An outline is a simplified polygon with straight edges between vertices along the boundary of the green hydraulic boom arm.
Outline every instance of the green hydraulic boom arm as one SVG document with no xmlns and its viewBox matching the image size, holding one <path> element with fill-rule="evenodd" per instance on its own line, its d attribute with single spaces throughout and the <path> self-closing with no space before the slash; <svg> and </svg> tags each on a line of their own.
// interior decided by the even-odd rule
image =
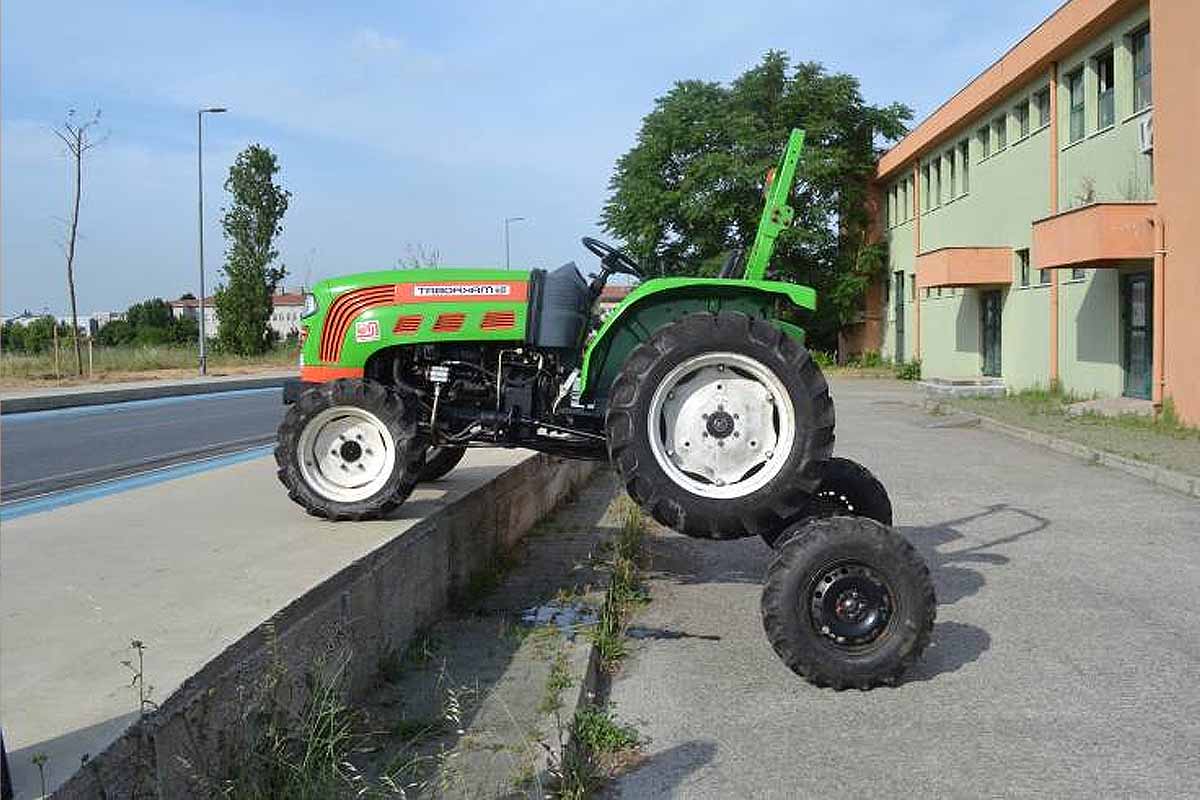
<svg viewBox="0 0 1200 800">
<path fill-rule="evenodd" d="M 799 157 L 804 145 L 805 131 L 793 128 L 784 152 L 774 173 L 770 176 L 766 194 L 766 200 L 754 242 L 748 258 L 744 276 L 748 280 L 763 280 L 772 256 L 777 237 L 792 221 L 795 212 L 788 202 L 792 189 Z"/>
</svg>

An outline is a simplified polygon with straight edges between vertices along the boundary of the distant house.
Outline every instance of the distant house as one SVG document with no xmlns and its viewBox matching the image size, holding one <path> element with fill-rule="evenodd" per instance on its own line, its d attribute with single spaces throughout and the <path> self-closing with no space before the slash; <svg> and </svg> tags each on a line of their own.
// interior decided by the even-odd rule
<svg viewBox="0 0 1200 800">
<path fill-rule="evenodd" d="M 624 284 L 613 284 L 611 285 L 606 285 L 602 291 L 599 303 L 599 310 L 602 315 L 606 313 L 621 303 L 636 287 L 632 285 Z"/>
<path fill-rule="evenodd" d="M 304 293 L 302 289 L 292 291 L 281 290 L 272 297 L 272 313 L 268 321 L 269 328 L 281 338 L 286 338 L 290 335 L 298 334 L 301 315 L 304 303 Z M 167 302 L 176 318 L 198 319 L 199 300 L 191 296 L 186 296 Z M 204 300 L 205 331 L 207 338 L 215 338 L 218 332 L 219 320 L 216 311 L 214 298 L 210 296 Z"/>
</svg>

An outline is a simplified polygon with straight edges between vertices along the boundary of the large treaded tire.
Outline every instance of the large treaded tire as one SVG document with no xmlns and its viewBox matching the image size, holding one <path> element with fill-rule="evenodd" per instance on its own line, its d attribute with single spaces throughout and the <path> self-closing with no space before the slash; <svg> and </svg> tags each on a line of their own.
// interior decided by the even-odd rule
<svg viewBox="0 0 1200 800">
<path fill-rule="evenodd" d="M 863 516 L 889 526 L 893 523 L 893 509 L 886 489 L 870 470 L 852 459 L 833 457 L 826 463 L 820 486 L 804 513 L 805 518 L 817 518 L 838 515 Z M 762 539 L 770 546 L 774 547 L 781 543 L 782 530 L 764 532 Z"/>
<path fill-rule="evenodd" d="M 424 450 L 417 433 L 417 403 L 392 389 L 371 380 L 340 379 L 318 385 L 306 391 L 290 406 L 278 430 L 275 456 L 278 478 L 288 490 L 289 497 L 312 515 L 332 520 L 366 520 L 383 516 L 404 502 L 413 490 L 424 462 Z M 391 473 L 378 491 L 364 499 L 353 502 L 341 502 L 324 496 L 306 482 L 300 469 L 298 447 L 305 425 L 321 412 L 336 406 L 355 406 L 370 412 L 385 424 L 396 453 Z"/>
<path fill-rule="evenodd" d="M 465 456 L 467 447 L 437 446 L 428 448 L 425 463 L 418 477 L 419 482 L 428 482 L 437 480 L 449 473 L 460 463 Z"/>
<path fill-rule="evenodd" d="M 734 312 L 691 314 L 663 328 L 632 352 L 610 390 L 606 419 L 609 453 L 630 496 L 659 522 L 691 537 L 718 539 L 740 538 L 780 530 L 790 521 L 798 518 L 821 482 L 822 467 L 832 453 L 834 438 L 834 410 L 826 380 L 806 349 L 765 320 Z M 751 357 L 772 371 L 785 386 L 795 413 L 795 436 L 784 466 L 771 481 L 743 497 L 715 498 L 694 493 L 671 479 L 654 456 L 647 429 L 650 404 L 656 388 L 674 367 L 695 356 L 722 350 Z"/>
<path fill-rule="evenodd" d="M 766 634 L 776 653 L 791 670 L 814 685 L 837 689 L 856 688 L 864 690 L 880 685 L 893 685 L 920 656 L 930 641 L 936 613 L 936 596 L 927 566 L 911 544 L 892 528 L 866 518 L 837 516 L 802 521 L 786 538 L 768 569 L 760 607 Z M 852 646 L 839 645 L 819 630 L 810 608 L 811 593 L 830 566 L 849 561 L 868 566 L 886 581 L 895 600 L 884 631 L 871 643 Z"/>
</svg>

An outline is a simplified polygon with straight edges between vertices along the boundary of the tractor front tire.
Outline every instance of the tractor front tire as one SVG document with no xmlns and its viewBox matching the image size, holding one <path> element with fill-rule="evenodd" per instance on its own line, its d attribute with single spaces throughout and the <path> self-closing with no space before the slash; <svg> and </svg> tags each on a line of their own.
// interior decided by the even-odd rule
<svg viewBox="0 0 1200 800">
<path fill-rule="evenodd" d="M 825 379 L 805 348 L 765 320 L 733 312 L 691 314 L 659 330 L 631 353 L 610 390 L 606 420 L 609 453 L 630 496 L 660 522 L 684 534 L 699 538 L 730 539 L 776 532 L 801 514 L 820 484 L 823 466 L 833 452 L 834 410 Z"/>
<path fill-rule="evenodd" d="M 789 530 L 767 572 L 761 607 L 764 629 L 773 649 L 790 669 L 814 685 L 838 689 L 855 688 L 866 690 L 879 685 L 892 685 L 918 659 L 930 641 L 936 612 L 936 599 L 928 568 L 911 544 L 892 528 L 863 517 L 836 516 L 808 519 Z"/>
<path fill-rule="evenodd" d="M 361 520 L 381 517 L 402 503 L 412 492 L 424 463 L 425 449 L 417 434 L 417 400 L 371 380 L 341 379 L 317 385 L 303 393 L 289 408 L 279 428 L 275 453 L 279 479 L 288 490 L 289 497 L 315 516 L 333 520 Z"/>
<path fill-rule="evenodd" d="M 419 477 L 419 482 L 428 482 L 438 480 L 453 470 L 464 458 L 467 448 L 463 447 L 443 446 L 435 446 L 428 449 L 424 466 L 421 471 Z"/>
<path fill-rule="evenodd" d="M 843 515 L 867 517 L 885 525 L 891 525 L 893 521 L 893 511 L 890 499 L 884 486 L 869 469 L 850 459 L 835 457 L 826 462 L 819 489 L 804 512 L 804 518 L 815 518 Z M 775 530 L 764 533 L 762 537 L 767 545 L 774 547 L 781 543 L 783 530 Z"/>
</svg>

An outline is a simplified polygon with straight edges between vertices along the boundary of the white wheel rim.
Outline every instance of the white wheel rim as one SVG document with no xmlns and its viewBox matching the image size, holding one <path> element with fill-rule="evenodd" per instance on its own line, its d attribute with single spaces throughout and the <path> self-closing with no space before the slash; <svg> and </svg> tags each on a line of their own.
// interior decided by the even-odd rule
<svg viewBox="0 0 1200 800">
<path fill-rule="evenodd" d="M 362 501 L 376 494 L 391 477 L 396 458 L 395 445 L 385 424 L 373 413 L 354 406 L 336 406 L 321 411 L 306 424 L 300 436 L 297 454 L 300 472 L 306 484 L 325 499 L 346 503 Z"/>
<path fill-rule="evenodd" d="M 731 352 L 712 352 L 688 358 L 669 372 L 652 395 L 647 422 L 650 446 L 659 465 L 673 482 L 695 495 L 723 499 L 747 496 L 768 484 L 783 470 L 796 435 L 795 412 L 787 389 L 776 374 L 754 358 Z"/>
</svg>

